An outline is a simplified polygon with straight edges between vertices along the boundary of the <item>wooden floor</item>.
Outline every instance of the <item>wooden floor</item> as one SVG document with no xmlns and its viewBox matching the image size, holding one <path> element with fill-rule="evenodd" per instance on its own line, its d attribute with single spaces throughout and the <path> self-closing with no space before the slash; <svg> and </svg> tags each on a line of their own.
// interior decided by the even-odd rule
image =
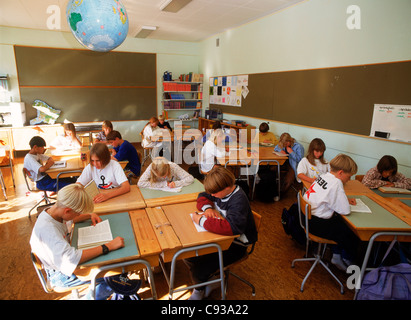
<svg viewBox="0 0 411 320">
<path fill-rule="evenodd" d="M 251 296 L 251 289 L 234 277 L 230 277 L 227 299 L 238 300 L 353 300 L 354 291 L 345 288 L 345 294 L 340 294 L 339 287 L 334 280 L 321 266 L 317 266 L 306 283 L 304 292 L 300 292 L 300 285 L 311 264 L 307 262 L 301 262 L 296 264 L 295 268 L 291 268 L 291 263 L 294 258 L 304 257 L 304 248 L 286 235 L 281 224 L 281 214 L 284 207 L 288 208 L 296 200 L 296 194 L 294 190 L 290 190 L 280 201 L 270 204 L 266 204 L 255 200 L 251 202 L 252 209 L 262 215 L 262 224 L 259 234 L 259 240 L 252 255 L 249 259 L 235 268 L 234 272 L 254 284 L 256 288 L 256 297 Z M 14 169 L 17 188 L 13 188 L 10 172 L 8 168 L 2 170 L 6 182 L 8 199 L 6 202 L 0 194 L 0 266 L 0 300 L 57 300 L 70 298 L 67 294 L 48 294 L 44 292 L 38 279 L 29 256 L 30 250 L 29 239 L 36 219 L 28 219 L 27 215 L 28 211 L 36 202 L 40 195 L 35 193 L 27 193 L 26 186 L 21 172 L 22 168 L 23 158 L 15 158 Z M 159 299 L 168 299 L 168 288 L 162 272 L 155 270 L 155 283 Z M 186 267 L 182 262 L 178 267 L 177 285 L 183 287 L 190 283 Z M 331 269 L 345 285 L 348 275 L 331 265 Z M 174 295 L 174 299 L 184 299 L 189 298 L 190 292 L 184 291 Z M 217 289 L 209 299 L 219 299 L 220 295 Z"/>
</svg>

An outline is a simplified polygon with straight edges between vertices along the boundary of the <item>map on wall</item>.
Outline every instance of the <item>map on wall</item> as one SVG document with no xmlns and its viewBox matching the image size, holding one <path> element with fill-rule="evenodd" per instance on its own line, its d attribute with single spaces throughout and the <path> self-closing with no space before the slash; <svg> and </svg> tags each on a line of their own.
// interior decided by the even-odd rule
<svg viewBox="0 0 411 320">
<path fill-rule="evenodd" d="M 235 76 L 210 77 L 209 89 L 210 90 L 209 94 L 210 104 L 217 104 L 221 105 L 241 107 L 242 102 L 242 98 L 246 98 L 248 94 L 248 75 L 239 75 Z"/>
</svg>

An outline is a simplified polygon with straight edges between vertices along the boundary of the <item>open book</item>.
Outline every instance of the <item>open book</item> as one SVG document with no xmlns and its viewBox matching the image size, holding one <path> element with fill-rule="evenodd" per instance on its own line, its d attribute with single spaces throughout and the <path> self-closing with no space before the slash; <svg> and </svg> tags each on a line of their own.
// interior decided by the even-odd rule
<svg viewBox="0 0 411 320">
<path fill-rule="evenodd" d="M 281 153 L 281 152 L 274 151 L 272 152 L 278 156 L 283 156 L 284 157 L 289 155 L 287 154 Z"/>
<path fill-rule="evenodd" d="M 411 194 L 411 190 L 406 189 L 402 188 L 392 187 L 379 187 L 378 190 L 384 193 L 402 194 Z"/>
<path fill-rule="evenodd" d="M 109 220 L 104 220 L 94 226 L 84 227 L 78 229 L 78 249 L 83 249 L 95 247 L 106 243 L 114 239 L 113 238 L 109 222 Z"/>
<path fill-rule="evenodd" d="M 357 198 L 356 201 L 356 205 L 350 205 L 351 211 L 352 212 L 368 213 L 372 213 L 372 212 L 368 206 L 360 199 Z"/>
<path fill-rule="evenodd" d="M 87 183 L 85 187 L 84 186 L 85 191 L 89 194 L 92 199 L 99 193 L 99 190 L 94 180 L 92 180 L 88 183 Z"/>
<path fill-rule="evenodd" d="M 59 161 L 55 161 L 53 165 L 49 168 L 51 169 L 58 168 L 65 168 L 67 164 L 66 160 L 61 160 Z"/>
</svg>

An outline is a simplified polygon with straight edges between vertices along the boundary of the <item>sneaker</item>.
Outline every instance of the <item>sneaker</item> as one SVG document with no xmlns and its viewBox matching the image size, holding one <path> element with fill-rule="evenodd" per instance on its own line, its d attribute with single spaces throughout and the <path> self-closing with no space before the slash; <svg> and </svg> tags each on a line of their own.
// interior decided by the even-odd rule
<svg viewBox="0 0 411 320">
<path fill-rule="evenodd" d="M 218 282 L 210 284 L 205 287 L 205 291 L 204 296 L 205 298 L 209 297 L 213 290 L 214 291 L 216 289 L 221 287 L 221 282 Z M 218 278 L 215 277 L 209 280 L 214 280 Z"/>
<path fill-rule="evenodd" d="M 280 200 L 280 197 L 279 196 L 275 196 L 274 199 L 275 203 L 276 202 Z"/>
<path fill-rule="evenodd" d="M 333 254 L 331 261 L 332 265 L 333 264 L 339 269 L 343 271 L 346 271 L 347 267 L 342 259 L 340 254 Z"/>
<path fill-rule="evenodd" d="M 200 290 L 194 289 L 191 295 L 188 299 L 189 300 L 202 300 L 204 297 L 204 291 L 206 290 Z"/>
</svg>

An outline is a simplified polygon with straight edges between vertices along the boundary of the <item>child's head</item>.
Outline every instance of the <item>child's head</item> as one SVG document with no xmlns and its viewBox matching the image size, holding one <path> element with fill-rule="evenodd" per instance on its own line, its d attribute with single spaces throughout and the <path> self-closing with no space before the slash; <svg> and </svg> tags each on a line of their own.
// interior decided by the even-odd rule
<svg viewBox="0 0 411 320">
<path fill-rule="evenodd" d="M 226 191 L 233 187 L 235 183 L 235 177 L 233 173 L 225 167 L 220 166 L 216 166 L 205 176 L 204 183 L 204 187 L 206 192 L 216 197 L 221 198 L 227 195 Z"/>
<path fill-rule="evenodd" d="M 90 151 L 90 164 L 98 169 L 101 169 L 107 166 L 111 159 L 110 151 L 106 145 L 107 144 L 101 143 L 97 143 L 92 146 L 92 147 Z"/>
<path fill-rule="evenodd" d="M 40 148 L 43 147 L 43 149 L 46 145 L 46 144 L 45 140 L 42 137 L 38 136 L 33 136 L 29 142 L 30 147 L 32 150 L 35 146 Z"/>
<path fill-rule="evenodd" d="M 63 127 L 65 132 L 65 136 L 72 136 L 72 137 L 76 136 L 76 131 L 75 127 L 73 123 L 65 123 L 64 125 L 63 123 Z"/>
<path fill-rule="evenodd" d="M 377 169 L 380 174 L 385 178 L 396 175 L 398 168 L 397 162 L 395 158 L 392 156 L 388 155 L 384 155 L 379 161 L 377 165 Z"/>
<path fill-rule="evenodd" d="M 225 135 L 224 131 L 220 128 L 218 129 L 214 129 L 214 130 L 210 136 L 209 140 L 211 140 L 215 145 L 220 146 L 221 146 L 222 142 L 224 141 L 226 136 Z"/>
<path fill-rule="evenodd" d="M 353 159 L 347 155 L 343 154 L 338 154 L 337 156 L 330 161 L 330 170 L 337 178 L 341 179 L 343 183 L 347 182 L 351 177 L 352 175 L 356 174 L 358 169 L 357 165 Z"/>
<path fill-rule="evenodd" d="M 212 125 L 212 129 L 221 129 L 222 127 L 221 122 L 218 120 L 216 120 Z"/>
<path fill-rule="evenodd" d="M 107 142 L 111 144 L 113 147 L 117 147 L 119 143 L 117 142 L 120 140 L 122 140 L 122 136 L 121 135 L 118 131 L 114 130 L 110 132 L 109 132 L 107 136 L 106 137 Z M 116 139 L 118 138 L 119 140 Z"/>
<path fill-rule="evenodd" d="M 111 122 L 112 121 L 106 120 L 104 122 L 103 120 L 102 126 L 102 130 L 107 137 L 107 134 L 113 130 L 113 126 Z"/>
<path fill-rule="evenodd" d="M 73 184 L 68 185 L 63 188 L 59 190 L 57 198 L 56 206 L 60 208 L 68 208 L 78 214 L 87 213 L 92 213 L 94 209 L 94 204 L 92 199 L 85 190 L 83 186 L 74 182 Z"/>
<path fill-rule="evenodd" d="M 308 149 L 307 156 L 308 161 L 313 165 L 315 165 L 315 159 L 320 159 L 321 163 L 325 163 L 324 157 L 324 153 L 326 149 L 325 143 L 324 143 L 322 139 L 318 138 L 314 138 L 311 142 Z"/>
<path fill-rule="evenodd" d="M 290 147 L 294 145 L 295 141 L 295 139 L 291 137 L 289 133 L 283 133 L 280 137 L 279 142 L 279 144 L 278 142 L 280 148 Z"/>
<path fill-rule="evenodd" d="M 150 178 L 150 182 L 153 183 L 165 178 L 170 178 L 171 176 L 171 171 L 169 163 L 167 159 L 163 157 L 157 157 L 152 160 Z"/>
<path fill-rule="evenodd" d="M 162 124 L 164 123 L 165 119 L 163 115 L 159 115 L 158 118 L 159 123 Z"/>
<path fill-rule="evenodd" d="M 264 122 L 260 124 L 259 128 L 259 132 L 262 133 L 267 133 L 269 131 L 269 127 L 268 123 Z"/>
<path fill-rule="evenodd" d="M 153 127 L 157 127 L 159 123 L 159 122 L 158 118 L 154 117 L 151 117 L 149 121 L 150 125 Z"/>
</svg>

